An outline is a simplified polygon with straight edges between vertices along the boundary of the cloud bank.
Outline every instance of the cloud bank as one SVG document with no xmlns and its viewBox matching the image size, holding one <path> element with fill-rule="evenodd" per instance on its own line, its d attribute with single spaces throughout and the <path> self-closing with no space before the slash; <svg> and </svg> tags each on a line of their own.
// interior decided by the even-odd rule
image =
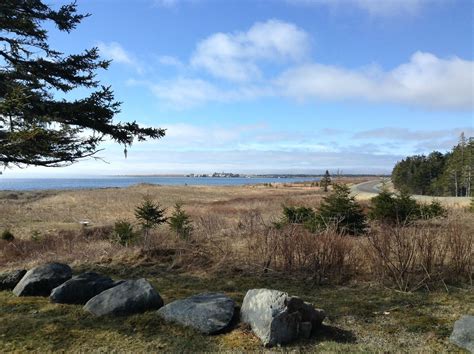
<svg viewBox="0 0 474 354">
<path fill-rule="evenodd" d="M 290 69 L 281 75 L 276 82 L 282 95 L 301 100 L 312 98 L 327 100 L 361 99 L 370 102 L 377 102 L 398 103 L 430 109 L 452 109 L 469 110 L 473 108 L 474 97 L 474 62 L 463 60 L 457 57 L 442 59 L 430 53 L 416 52 L 411 57 L 407 63 L 403 63 L 389 71 L 366 69 L 356 70 L 333 66 L 314 63 Z"/>
<path fill-rule="evenodd" d="M 188 60 L 184 62 L 172 56 L 164 55 L 158 58 L 158 64 L 176 69 L 176 76 L 165 79 L 142 81 L 161 102 L 179 109 L 184 109 L 211 102 L 234 102 L 258 99 L 264 97 L 282 97 L 297 101 L 363 101 L 369 103 L 384 103 L 409 106 L 430 110 L 470 111 L 474 109 L 474 62 L 454 56 L 443 58 L 429 52 L 417 51 L 404 62 L 392 68 L 383 68 L 373 63 L 361 68 L 354 68 L 324 64 L 311 59 L 311 36 L 293 23 L 272 19 L 265 22 L 257 22 L 246 31 L 212 34 L 197 43 Z M 136 59 L 118 43 L 114 42 L 108 44 L 100 42 L 99 47 L 105 56 L 119 63 L 135 67 L 139 72 L 141 68 Z"/>
</svg>

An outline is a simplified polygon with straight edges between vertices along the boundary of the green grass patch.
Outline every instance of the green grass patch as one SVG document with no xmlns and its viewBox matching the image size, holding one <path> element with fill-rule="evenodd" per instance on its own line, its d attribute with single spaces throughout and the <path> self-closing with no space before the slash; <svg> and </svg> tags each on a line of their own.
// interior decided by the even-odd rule
<svg viewBox="0 0 474 354">
<path fill-rule="evenodd" d="M 422 292 L 406 294 L 375 286 L 365 284 L 343 287 L 319 287 L 299 279 L 270 276 L 241 276 L 224 274 L 216 277 L 174 273 L 158 267 L 135 267 L 116 266 L 112 267 L 87 267 L 87 269 L 110 275 L 117 279 L 145 277 L 152 282 L 167 303 L 171 301 L 206 291 L 223 291 L 240 304 L 248 289 L 265 287 L 282 290 L 301 297 L 326 310 L 328 317 L 324 326 L 313 339 L 299 341 L 284 348 L 285 350 L 324 351 L 358 351 L 439 350 L 457 350 L 447 340 L 455 320 L 465 313 L 473 312 L 469 305 L 474 303 L 474 293 L 459 289 L 447 294 Z M 190 329 L 166 323 L 153 312 L 121 318 L 106 317 L 96 318 L 82 310 L 81 306 L 51 304 L 47 298 L 16 297 L 10 292 L 0 292 L 0 352 L 13 351 L 54 351 L 131 352 L 158 351 L 207 352 L 236 350 L 241 351 L 262 350 L 260 342 L 245 326 L 236 324 L 232 331 L 215 336 L 204 336 Z"/>
</svg>

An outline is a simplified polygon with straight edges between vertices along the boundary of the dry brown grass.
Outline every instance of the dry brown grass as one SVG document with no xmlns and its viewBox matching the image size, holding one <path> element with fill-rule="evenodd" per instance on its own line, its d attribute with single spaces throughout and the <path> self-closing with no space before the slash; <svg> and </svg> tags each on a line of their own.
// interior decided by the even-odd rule
<svg viewBox="0 0 474 354">
<path fill-rule="evenodd" d="M 54 260 L 78 265 L 88 263 L 164 264 L 167 268 L 196 272 L 224 272 L 253 274 L 280 273 L 311 278 L 314 283 L 345 283 L 353 279 L 376 280 L 405 291 L 423 287 L 441 286 L 446 281 L 472 284 L 474 249 L 474 221 L 471 214 L 460 210 L 452 211 L 447 219 L 421 222 L 413 227 L 388 228 L 382 225 L 373 224 L 367 237 L 352 237 L 342 236 L 331 230 L 317 234 L 310 233 L 300 226 L 274 227 L 273 222 L 281 216 L 281 204 L 317 207 L 323 194 L 317 187 L 301 184 L 296 185 L 225 187 L 139 185 L 130 188 L 40 193 L 28 193 L 15 198 L 5 193 L 0 196 L 0 229 L 9 228 L 17 239 L 13 242 L 0 241 L 0 269 L 31 265 Z M 111 241 L 112 225 L 118 220 L 134 220 L 134 209 L 142 200 L 147 195 L 169 209 L 178 201 L 182 201 L 194 224 L 194 232 L 189 240 L 181 240 L 164 225 L 156 229 L 146 244 L 142 241 L 131 247 L 122 247 Z M 91 226 L 83 227 L 78 222 L 85 219 L 91 222 Z"/>
<path fill-rule="evenodd" d="M 274 351 L 376 352 L 383 351 L 445 352 L 458 350 L 448 340 L 454 322 L 463 314 L 472 313 L 472 288 L 465 289 L 472 279 L 474 252 L 474 217 L 460 210 L 451 211 L 447 219 L 424 221 L 411 227 L 389 229 L 372 223 L 370 234 L 362 237 L 341 236 L 331 230 L 314 235 L 295 224 L 276 229 L 273 224 L 281 214 L 281 204 L 318 206 L 322 193 L 316 188 L 304 185 L 269 187 L 164 187 L 143 185 L 124 189 L 30 193 L 0 193 L 0 229 L 10 228 L 17 238 L 12 242 L 0 241 L 0 270 L 30 266 L 51 261 L 62 261 L 71 264 L 76 272 L 94 270 L 117 278 L 147 277 L 167 302 L 202 292 L 223 291 L 240 304 L 247 289 L 259 287 L 274 288 L 296 294 L 326 310 L 328 314 L 324 328 L 314 337 Z M 203 336 L 194 331 L 164 322 L 151 312 L 117 321 L 112 318 L 99 321 L 83 312 L 79 306 L 52 306 L 47 299 L 17 298 L 8 292 L 0 292 L 0 351 L 97 351 L 130 352 L 168 351 L 172 352 L 263 351 L 260 342 L 249 330 L 240 327 L 219 336 Z M 195 230 L 190 240 L 181 240 L 164 225 L 154 231 L 148 243 L 140 242 L 130 247 L 123 247 L 111 241 L 112 224 L 119 219 L 134 219 L 133 210 L 146 194 L 168 208 L 178 200 L 183 201 L 185 210 L 191 214 Z M 388 288 L 412 290 L 420 286 L 429 291 L 403 292 Z M 77 223 L 88 218 L 92 224 L 84 228 Z"/>
<path fill-rule="evenodd" d="M 318 200 L 320 192 L 318 187 L 276 185 L 272 187 L 256 186 L 226 186 L 222 187 L 196 186 L 166 186 L 139 185 L 121 189 L 115 188 L 92 190 L 73 191 L 14 193 L 0 192 L 0 229 L 9 228 L 17 238 L 29 239 L 33 231 L 38 231 L 42 233 L 53 233 L 63 229 L 76 230 L 80 228 L 79 221 L 88 220 L 95 226 L 111 225 L 118 219 L 134 219 L 134 209 L 142 200 L 146 194 L 164 206 L 170 208 L 178 201 L 182 201 L 186 210 L 196 219 L 208 215 L 218 215 L 228 220 L 237 218 L 248 211 L 258 209 L 267 217 L 278 213 L 281 203 L 288 203 L 313 204 Z"/>
</svg>

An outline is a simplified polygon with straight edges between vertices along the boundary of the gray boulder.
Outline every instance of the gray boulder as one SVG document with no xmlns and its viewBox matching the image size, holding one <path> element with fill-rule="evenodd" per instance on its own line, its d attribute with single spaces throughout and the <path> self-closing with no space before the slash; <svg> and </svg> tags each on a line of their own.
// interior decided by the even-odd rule
<svg viewBox="0 0 474 354">
<path fill-rule="evenodd" d="M 0 291 L 7 290 L 13 290 L 14 288 L 26 273 L 26 270 L 16 270 L 11 272 L 0 274 Z"/>
<path fill-rule="evenodd" d="M 13 293 L 18 296 L 49 296 L 52 290 L 71 278 L 72 274 L 71 268 L 67 264 L 53 263 L 42 265 L 28 271 L 23 277 L 13 290 Z"/>
<path fill-rule="evenodd" d="M 310 304 L 297 297 L 290 297 L 287 293 L 275 290 L 263 289 L 253 289 L 248 291 L 243 301 L 241 312 L 241 320 L 251 326 L 253 332 L 257 335 L 265 346 L 273 346 L 279 344 L 286 344 L 300 337 L 308 338 L 321 324 L 325 317 L 325 314 L 323 310 L 316 309 Z"/>
<path fill-rule="evenodd" d="M 51 301 L 55 303 L 76 304 L 84 304 L 92 298 L 100 293 L 117 285 L 119 285 L 110 278 L 93 272 L 88 272 L 73 277 L 69 280 L 52 290 L 50 297 Z"/>
<path fill-rule="evenodd" d="M 104 291 L 91 299 L 85 304 L 84 309 L 89 312 L 97 316 L 110 315 L 127 315 L 144 312 L 150 310 L 156 310 L 163 306 L 163 301 L 158 293 L 146 279 L 140 279 L 136 280 L 127 280 L 116 286 Z"/>
<path fill-rule="evenodd" d="M 234 314 L 235 304 L 233 300 L 221 293 L 204 293 L 181 300 L 174 301 L 158 310 L 158 315 L 168 321 L 175 322 L 193 328 L 198 331 L 205 334 L 214 334 L 223 330 L 229 326 Z"/>
<path fill-rule="evenodd" d="M 470 315 L 466 315 L 461 317 L 458 321 L 455 322 L 453 331 L 449 339 L 453 343 L 458 346 L 465 349 L 470 352 L 474 354 L 474 316 Z"/>
</svg>

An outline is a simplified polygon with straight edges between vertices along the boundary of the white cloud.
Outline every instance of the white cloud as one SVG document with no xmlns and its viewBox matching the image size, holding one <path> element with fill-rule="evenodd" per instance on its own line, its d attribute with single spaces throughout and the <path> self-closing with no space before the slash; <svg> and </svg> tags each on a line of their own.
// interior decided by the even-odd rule
<svg viewBox="0 0 474 354">
<path fill-rule="evenodd" d="M 101 55 L 110 60 L 114 62 L 123 64 L 128 65 L 134 68 L 139 72 L 142 72 L 142 68 L 140 64 L 136 58 L 130 53 L 125 50 L 119 43 L 115 42 L 106 43 L 102 42 L 98 42 L 97 46 L 99 49 Z"/>
<path fill-rule="evenodd" d="M 300 101 L 315 99 L 320 100 L 353 100 L 380 103 L 388 103 L 418 107 L 430 110 L 474 110 L 474 62 L 457 57 L 441 58 L 431 53 L 418 51 L 413 54 L 408 61 L 388 70 L 372 65 L 358 69 L 324 64 L 309 61 L 310 40 L 308 34 L 293 24 L 275 20 L 255 23 L 247 32 L 223 33 L 215 33 L 198 43 L 188 63 L 184 63 L 172 56 L 164 56 L 158 57 L 159 64 L 177 67 L 179 73 L 176 77 L 156 82 L 141 82 L 149 87 L 158 99 L 179 109 L 192 107 L 210 102 L 233 102 L 245 100 L 252 100 L 264 97 L 286 97 Z M 106 45 L 101 42 L 101 47 L 108 56 L 120 62 L 131 65 L 136 63 L 132 56 L 116 43 Z M 276 73 L 273 78 L 264 77 L 263 70 Z M 268 66 L 269 62 L 283 64 L 277 67 Z M 208 73 L 215 77 L 209 79 Z"/>
<path fill-rule="evenodd" d="M 154 95 L 163 101 L 170 103 L 178 108 L 185 108 L 195 106 L 210 101 L 229 101 L 229 96 L 228 95 L 209 82 L 199 79 L 178 78 L 171 80 L 163 81 L 159 83 L 149 85 Z"/>
<path fill-rule="evenodd" d="M 293 4 L 318 5 L 330 6 L 331 8 L 340 9 L 344 9 L 348 7 L 355 7 L 367 12 L 372 16 L 381 16 L 385 17 L 389 16 L 410 15 L 417 14 L 423 6 L 439 2 L 439 0 L 287 0 L 288 3 Z"/>
<path fill-rule="evenodd" d="M 409 61 L 387 71 L 373 66 L 360 69 L 352 69 L 316 63 L 306 64 L 294 67 L 284 72 L 271 82 L 263 80 L 256 84 L 244 83 L 225 85 L 197 78 L 180 77 L 147 85 L 161 101 L 167 102 L 178 108 L 187 108 L 210 102 L 233 102 L 245 100 L 252 100 L 264 97 L 276 97 L 281 96 L 301 101 L 316 99 L 321 100 L 352 100 L 401 104 L 433 110 L 474 110 L 474 62 L 454 57 L 443 59 L 429 53 L 415 52 Z"/>
<path fill-rule="evenodd" d="M 280 89 L 281 94 L 301 100 L 312 98 L 336 100 L 349 99 L 362 99 L 368 101 L 380 102 L 399 103 L 433 109 L 464 109 L 468 110 L 474 108 L 474 62 L 463 60 L 457 57 L 446 59 L 441 59 L 430 53 L 415 52 L 408 63 L 402 64 L 390 71 L 361 69 L 363 70 L 356 70 L 316 63 L 305 65 L 291 69 L 282 74 L 275 82 Z"/>
<path fill-rule="evenodd" d="M 149 87 L 154 95 L 163 102 L 171 104 L 174 108 L 183 109 L 192 107 L 210 102 L 233 102 L 245 100 L 252 100 L 261 97 L 270 96 L 274 95 L 272 87 L 246 86 L 241 86 L 233 88 L 223 88 L 208 81 L 197 78 L 191 78 L 179 77 L 174 79 L 161 81 L 157 83 L 136 82 L 130 79 L 129 84 L 143 84 Z"/>
<path fill-rule="evenodd" d="M 217 77 L 233 81 L 247 81 L 261 77 L 261 72 L 257 64 L 260 60 L 275 61 L 300 60 L 306 56 L 309 48 L 309 37 L 305 32 L 293 24 L 275 20 L 270 20 L 262 23 L 255 23 L 247 32 L 225 33 L 215 33 L 199 43 L 191 59 L 191 65 L 196 68 L 202 68 Z"/>
<path fill-rule="evenodd" d="M 126 52 L 124 48 L 120 44 L 116 42 L 106 43 L 100 41 L 97 45 L 102 55 L 109 59 L 113 60 L 120 63 L 126 64 L 133 65 L 134 62 L 130 54 Z"/>
<path fill-rule="evenodd" d="M 205 149 L 210 148 L 214 149 L 224 147 L 228 148 L 232 144 L 240 144 L 241 141 L 249 141 L 259 140 L 259 136 L 268 130 L 268 126 L 264 124 L 244 124 L 229 126 L 212 125 L 204 127 L 201 125 L 197 125 L 186 123 L 163 123 L 162 125 L 168 130 L 165 139 L 167 147 L 173 147 L 177 149 L 189 148 L 198 149 Z"/>
</svg>

